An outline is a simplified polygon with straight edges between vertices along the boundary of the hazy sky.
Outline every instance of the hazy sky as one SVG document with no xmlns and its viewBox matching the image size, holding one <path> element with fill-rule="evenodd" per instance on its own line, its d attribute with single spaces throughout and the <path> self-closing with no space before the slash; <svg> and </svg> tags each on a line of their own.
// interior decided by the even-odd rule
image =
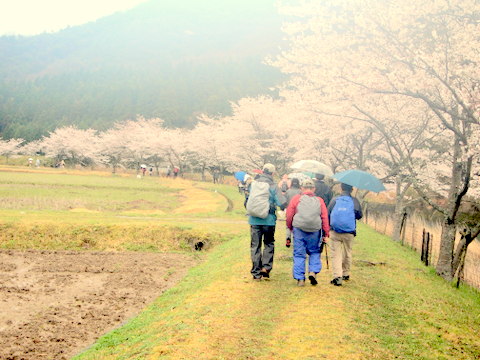
<svg viewBox="0 0 480 360">
<path fill-rule="evenodd" d="M 10 34 L 32 35 L 47 32 L 57 31 L 66 27 L 83 24 L 113 13 L 131 8 L 147 0 L 0 0 L 0 35 Z"/>
</svg>

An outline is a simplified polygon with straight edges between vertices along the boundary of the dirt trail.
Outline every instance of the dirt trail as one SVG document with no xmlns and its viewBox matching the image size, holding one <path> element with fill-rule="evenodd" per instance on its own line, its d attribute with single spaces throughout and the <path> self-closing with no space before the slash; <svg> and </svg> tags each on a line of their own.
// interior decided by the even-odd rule
<svg viewBox="0 0 480 360">
<path fill-rule="evenodd" d="M 94 342 L 96 338 L 118 326 L 141 311 L 145 306 L 178 281 L 195 262 L 191 256 L 175 254 L 82 252 L 66 251 L 61 252 L 49 251 L 25 251 L 0 250 L 0 359 L 9 360 L 32 359 L 32 360 L 51 359 L 60 360 L 69 358 Z"/>
<path fill-rule="evenodd" d="M 237 257 L 224 272 L 224 276 L 217 277 L 207 286 L 203 287 L 184 303 L 178 310 L 178 317 L 182 319 L 185 330 L 166 331 L 161 333 L 169 340 L 158 339 L 158 345 L 150 351 L 150 356 L 146 359 L 153 360 L 162 357 L 170 359 L 189 359 L 193 348 L 197 359 L 254 359 L 259 360 L 282 359 L 365 359 L 366 353 L 357 345 L 365 340 L 363 335 L 357 332 L 352 323 L 352 314 L 343 310 L 345 304 L 338 292 L 343 290 L 329 285 L 330 271 L 325 269 L 319 278 L 319 285 L 298 288 L 291 276 L 291 249 L 282 248 L 280 239 L 273 272 L 270 281 L 253 282 L 247 271 L 249 261 L 248 252 L 242 251 L 241 259 Z M 184 314 L 187 308 L 190 315 L 187 319 Z M 246 248 L 248 239 L 244 239 Z M 279 233 L 278 240 L 283 237 Z"/>
</svg>

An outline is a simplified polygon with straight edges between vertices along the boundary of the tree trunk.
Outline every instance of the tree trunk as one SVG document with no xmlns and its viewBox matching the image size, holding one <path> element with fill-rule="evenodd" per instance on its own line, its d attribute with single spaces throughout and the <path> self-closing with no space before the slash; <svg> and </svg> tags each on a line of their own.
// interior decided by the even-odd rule
<svg viewBox="0 0 480 360">
<path fill-rule="evenodd" d="M 400 243 L 401 239 L 402 229 L 403 229 L 407 215 L 406 209 L 405 208 L 401 202 L 401 204 L 397 203 L 395 204 L 394 225 L 392 239 Z"/>
<path fill-rule="evenodd" d="M 463 234 L 456 248 L 455 253 L 453 259 L 452 267 L 452 271 L 453 275 L 457 277 L 460 280 L 464 266 L 467 253 L 468 247 L 478 235 L 480 231 L 478 228 L 474 231 L 470 228 L 467 232 Z"/>
<path fill-rule="evenodd" d="M 462 235 L 462 236 L 456 248 L 452 264 L 452 272 L 455 276 L 459 277 L 460 275 L 460 269 L 465 260 L 465 257 L 468 245 L 471 241 L 469 241 L 469 239 L 468 234 L 466 235 Z"/>
<path fill-rule="evenodd" d="M 394 241 L 400 242 L 401 238 L 401 232 L 407 215 L 404 203 L 404 196 L 407 189 L 410 185 L 408 185 L 402 192 L 402 184 L 401 180 L 399 176 L 397 176 L 396 181 L 396 195 L 394 215 L 394 224 L 392 237 Z"/>
<path fill-rule="evenodd" d="M 436 268 L 436 273 L 445 279 L 445 280 L 450 281 L 453 279 L 453 253 L 455 240 L 456 230 L 456 224 L 450 219 L 446 218 L 442 225 L 442 232 L 440 244 L 440 249 L 439 256 Z"/>
<path fill-rule="evenodd" d="M 442 230 L 439 257 L 436 269 L 437 274 L 441 276 L 447 281 L 451 281 L 454 275 L 453 270 L 453 255 L 457 226 L 457 218 L 458 212 L 462 199 L 468 190 L 470 181 L 472 157 L 470 156 L 467 161 L 462 161 L 462 148 L 460 139 L 456 137 L 453 142 L 452 168 L 450 188 L 447 200 L 446 210 L 444 214 L 444 221 L 442 225 Z"/>
</svg>

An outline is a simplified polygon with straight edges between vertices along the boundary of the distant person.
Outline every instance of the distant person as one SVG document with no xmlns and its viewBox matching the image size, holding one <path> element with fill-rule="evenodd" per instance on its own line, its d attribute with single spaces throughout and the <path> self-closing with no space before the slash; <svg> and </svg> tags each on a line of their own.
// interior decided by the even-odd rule
<svg viewBox="0 0 480 360">
<path fill-rule="evenodd" d="M 215 168 L 213 172 L 213 183 L 216 184 L 219 182 L 220 173 L 218 169 Z"/>
<path fill-rule="evenodd" d="M 324 181 L 324 175 L 319 173 L 318 173 L 316 174 L 315 175 L 315 195 L 321 197 L 324 201 L 327 207 L 328 207 L 331 200 L 333 196 L 333 193 L 330 186 L 327 185 Z"/>
<path fill-rule="evenodd" d="M 296 195 L 300 194 L 302 191 L 300 188 L 300 183 L 299 179 L 295 178 L 294 178 L 292 179 L 291 180 L 291 185 L 289 189 L 285 192 L 285 196 L 284 197 L 285 201 L 282 205 L 281 209 L 287 209 L 289 204 L 290 204 L 291 199 Z M 286 247 L 290 247 L 293 236 L 293 235 L 290 229 L 286 225 Z"/>
<path fill-rule="evenodd" d="M 284 174 L 286 175 L 283 175 L 281 180 L 278 184 L 278 186 L 282 194 L 282 195 L 286 195 L 285 194 L 289 188 L 289 182 L 288 175 Z"/>
<path fill-rule="evenodd" d="M 252 267 L 251 272 L 254 281 L 259 281 L 263 278 L 268 279 L 273 266 L 274 255 L 275 229 L 277 217 L 276 216 L 276 207 L 282 205 L 278 199 L 277 187 L 273 180 L 273 175 L 275 171 L 275 165 L 267 163 L 263 167 L 263 173 L 258 175 L 250 185 L 248 190 L 249 196 L 246 202 L 246 206 L 249 217 L 251 240 L 250 248 L 251 252 Z"/>
<path fill-rule="evenodd" d="M 294 196 L 291 200 L 287 208 L 287 226 L 293 233 L 294 238 L 293 261 L 293 276 L 297 281 L 297 286 L 304 286 L 306 278 L 305 273 L 306 258 L 308 254 L 308 264 L 309 280 L 312 285 L 317 285 L 317 274 L 321 272 L 322 267 L 320 255 L 321 253 L 321 242 L 325 241 L 329 236 L 330 229 L 327 208 L 322 198 L 314 195 L 314 183 L 312 179 L 305 179 L 302 183 L 302 193 Z"/>
<path fill-rule="evenodd" d="M 33 163 L 33 158 L 29 158 L 28 161 L 28 166 L 31 167 Z"/>
<path fill-rule="evenodd" d="M 152 176 L 153 174 L 153 167 L 150 167 L 149 170 L 149 176 Z"/>
<path fill-rule="evenodd" d="M 171 169 L 171 167 L 170 164 L 167 168 L 166 177 L 170 177 L 172 172 Z"/>
<path fill-rule="evenodd" d="M 179 168 L 176 166 L 174 166 L 173 171 L 173 177 L 176 179 L 178 176 L 179 172 Z"/>
<path fill-rule="evenodd" d="M 341 183 L 342 194 L 333 198 L 328 207 L 329 212 L 331 229 L 330 234 L 330 242 L 332 261 L 332 266 L 333 278 L 331 283 L 336 286 L 341 286 L 343 280 L 347 281 L 350 280 L 350 272 L 352 260 L 352 246 L 353 240 L 356 235 L 356 220 L 361 219 L 363 215 L 361 206 L 357 198 L 351 196 L 353 187 L 347 184 Z"/>
<path fill-rule="evenodd" d="M 243 181 L 239 180 L 237 180 L 237 187 L 240 194 L 245 193 L 245 183 Z"/>
<path fill-rule="evenodd" d="M 244 205 L 246 208 L 246 204 L 248 200 L 250 188 L 251 182 L 252 184 L 253 178 L 248 174 L 246 174 L 242 182 L 240 182 L 241 186 L 241 190 L 240 189 L 239 187 L 239 191 L 242 191 L 243 191 L 244 195 Z"/>
<path fill-rule="evenodd" d="M 141 167 L 142 175 L 144 177 L 146 173 L 146 169 L 147 171 L 146 167 Z"/>
</svg>

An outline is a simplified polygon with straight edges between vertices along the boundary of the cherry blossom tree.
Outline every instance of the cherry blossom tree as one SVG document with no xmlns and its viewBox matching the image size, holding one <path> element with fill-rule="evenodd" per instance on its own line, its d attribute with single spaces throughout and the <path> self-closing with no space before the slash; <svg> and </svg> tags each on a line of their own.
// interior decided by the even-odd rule
<svg viewBox="0 0 480 360">
<path fill-rule="evenodd" d="M 112 168 L 112 173 L 115 174 L 118 168 L 123 166 L 122 162 L 127 152 L 127 144 L 128 134 L 120 124 L 115 124 L 114 127 L 104 132 L 99 135 L 99 144 L 100 162 Z"/>
<path fill-rule="evenodd" d="M 14 154 L 18 153 L 23 142 L 25 141 L 22 139 L 14 139 L 4 140 L 0 139 L 0 155 L 5 156 L 6 162 L 8 164 L 9 157 Z"/>
<path fill-rule="evenodd" d="M 74 126 L 69 126 L 58 128 L 42 139 L 39 145 L 47 157 L 54 158 L 57 162 L 63 160 L 72 167 L 78 164 L 82 166 L 92 165 L 101 161 L 100 160 L 98 149 L 99 143 L 96 131 L 92 129 L 83 130 L 79 129 Z"/>
<path fill-rule="evenodd" d="M 460 206 L 468 191 L 479 187 L 470 185 L 478 182 L 479 126 L 478 100 L 479 92 L 478 41 L 480 4 L 474 0 L 434 1 L 420 2 L 408 0 L 399 3 L 370 0 L 357 1 L 349 0 L 304 1 L 300 6 L 285 9 L 302 20 L 287 25 L 285 29 L 291 40 L 291 47 L 275 63 L 293 77 L 282 90 L 283 95 L 300 101 L 319 114 L 341 114 L 355 117 L 369 115 L 373 104 L 379 104 L 387 98 L 401 96 L 417 108 L 421 118 L 426 107 L 435 123 L 431 125 L 445 131 L 438 132 L 440 146 L 436 153 L 444 150 L 443 143 L 450 140 L 447 155 L 427 163 L 419 172 L 415 161 L 402 158 L 400 162 L 407 168 L 415 190 L 437 210 L 443 214 L 444 220 L 437 272 L 447 280 L 451 279 L 454 272 L 452 260 Z M 442 193 L 448 201 L 443 205 L 432 200 L 427 189 Z M 379 105 L 384 114 L 373 118 L 383 122 L 389 110 Z M 407 119 L 402 112 L 393 117 L 403 125 Z M 422 129 L 421 121 L 417 126 Z"/>
</svg>

